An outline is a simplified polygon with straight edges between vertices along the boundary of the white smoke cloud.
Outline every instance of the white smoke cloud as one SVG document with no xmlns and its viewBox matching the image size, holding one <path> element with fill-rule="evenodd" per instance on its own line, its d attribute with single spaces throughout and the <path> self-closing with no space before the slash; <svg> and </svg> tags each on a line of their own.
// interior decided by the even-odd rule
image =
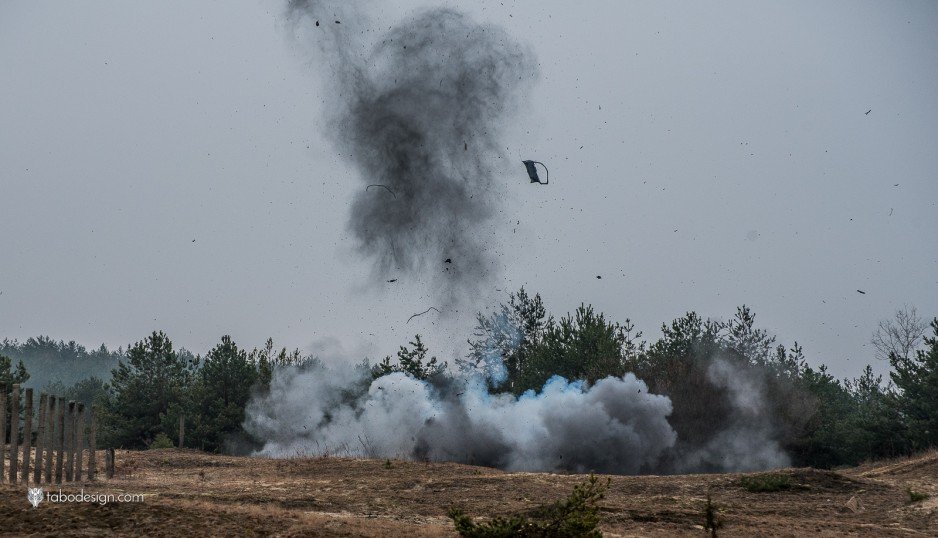
<svg viewBox="0 0 938 538">
<path fill-rule="evenodd" d="M 267 441 L 258 454 L 275 457 L 307 456 L 329 454 L 379 458 L 391 457 L 474 463 L 521 471 L 554 471 L 639 473 L 653 469 L 661 455 L 674 444 L 677 436 L 666 420 L 672 406 L 667 397 L 649 394 L 646 385 L 629 373 L 622 378 L 608 377 L 589 387 L 557 377 L 551 379 L 539 393 L 529 392 L 517 398 L 509 394 L 489 395 L 481 378 L 434 385 L 397 372 L 374 380 L 362 391 L 368 380 L 365 370 L 316 368 L 303 371 L 290 368 L 276 371 L 269 394 L 250 403 L 245 426 L 248 432 Z"/>
</svg>

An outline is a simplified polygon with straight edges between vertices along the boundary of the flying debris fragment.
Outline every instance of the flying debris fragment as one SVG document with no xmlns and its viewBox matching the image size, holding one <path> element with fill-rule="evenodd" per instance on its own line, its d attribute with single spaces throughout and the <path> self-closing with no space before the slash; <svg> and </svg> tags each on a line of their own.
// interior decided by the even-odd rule
<svg viewBox="0 0 938 538">
<path fill-rule="evenodd" d="M 378 187 L 386 189 L 389 192 L 396 198 L 396 195 L 393 190 L 392 190 L 388 187 L 386 185 L 380 184 L 371 184 L 373 185 L 369 185 L 366 187 L 366 191 L 373 187 Z"/>
<path fill-rule="evenodd" d="M 527 160 L 522 161 L 525 166 L 531 182 L 540 184 L 547 185 L 549 181 L 549 172 L 546 166 L 539 161 Z M 545 177 L 545 181 L 540 181 L 537 170 L 536 165 L 537 164 L 544 168 L 546 174 Z"/>
<path fill-rule="evenodd" d="M 426 310 L 420 313 L 413 314 L 413 315 L 409 317 L 406 323 L 410 323 L 408 322 L 415 317 L 418 317 L 423 315 L 431 311 L 432 310 L 438 312 L 436 313 L 440 313 L 440 311 L 434 307 L 431 306 Z"/>
</svg>

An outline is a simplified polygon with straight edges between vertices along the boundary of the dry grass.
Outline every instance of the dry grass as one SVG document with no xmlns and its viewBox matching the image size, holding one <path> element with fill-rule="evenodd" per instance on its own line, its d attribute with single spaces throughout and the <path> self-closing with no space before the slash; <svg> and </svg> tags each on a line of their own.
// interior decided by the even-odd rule
<svg viewBox="0 0 938 538">
<path fill-rule="evenodd" d="M 516 473 L 456 464 L 395 461 L 334 458 L 276 460 L 209 455 L 187 450 L 166 449 L 136 452 L 118 451 L 116 478 L 62 489 L 147 494 L 144 503 L 101 505 L 43 505 L 33 510 L 25 499 L 25 486 L 0 485 L 0 535 L 167 536 L 438 536 L 455 535 L 447 511 L 455 505 L 474 515 L 501 516 L 528 512 L 565 497 L 584 476 L 541 473 Z M 612 476 L 605 499 L 601 502 L 602 530 L 609 535 L 675 536 L 705 534 L 707 494 L 719 510 L 720 536 L 777 535 L 928 535 L 938 528 L 938 452 L 921 457 L 835 472 L 795 468 L 774 472 L 793 487 L 771 492 L 752 493 L 743 486 L 743 477 L 760 475 Z M 930 495 L 925 501 L 909 504 L 908 489 Z M 845 506 L 855 496 L 864 509 L 854 512 Z"/>
</svg>

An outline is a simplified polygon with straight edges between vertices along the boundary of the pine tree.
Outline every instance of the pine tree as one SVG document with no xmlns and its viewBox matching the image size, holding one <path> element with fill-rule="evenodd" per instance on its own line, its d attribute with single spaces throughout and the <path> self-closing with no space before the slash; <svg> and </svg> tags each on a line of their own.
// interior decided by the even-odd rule
<svg viewBox="0 0 938 538">
<path fill-rule="evenodd" d="M 882 376 L 874 375 L 871 366 L 867 365 L 859 379 L 845 381 L 845 387 L 850 393 L 853 399 L 853 407 L 848 423 L 849 441 L 858 460 L 897 456 L 909 452 L 908 431 L 897 405 L 897 396 L 891 387 L 883 387 Z"/>
<path fill-rule="evenodd" d="M 890 375 L 900 393 L 898 401 L 899 408 L 905 419 L 915 448 L 919 449 L 938 445 L 938 318 L 934 318 L 931 324 L 933 335 L 924 339 L 925 349 L 917 350 L 914 357 L 903 357 L 893 352 L 888 358 L 894 370 Z"/>
<path fill-rule="evenodd" d="M 548 317 L 540 295 L 536 293 L 532 298 L 523 287 L 518 292 L 509 294 L 509 304 L 500 304 L 498 310 L 487 316 L 481 313 L 476 314 L 477 324 L 473 333 L 473 338 L 469 340 L 470 351 L 465 360 L 456 360 L 461 370 L 482 373 L 489 377 L 492 390 L 505 389 L 520 394 L 523 390 L 521 386 L 521 378 L 528 367 L 530 358 L 542 339 L 546 328 L 553 323 L 553 319 Z"/>
<path fill-rule="evenodd" d="M 0 389 L 5 393 L 9 393 L 12 389 L 12 384 L 22 384 L 26 382 L 30 376 L 25 367 L 22 361 L 18 361 L 17 366 L 13 368 L 12 359 L 4 355 L 0 354 Z"/>
<path fill-rule="evenodd" d="M 605 318 L 604 314 L 596 312 L 591 305 L 581 304 L 573 314 L 568 314 L 556 322 L 549 319 L 541 339 L 531 351 L 520 377 L 520 382 L 515 391 L 519 393 L 528 390 L 539 390 L 555 374 L 570 380 L 584 380 L 590 383 L 609 376 L 622 376 L 626 371 L 626 329 L 631 330 L 631 326 L 624 327 Z"/>
<path fill-rule="evenodd" d="M 189 416 L 192 423 L 191 432 L 187 437 L 193 445 L 205 450 L 218 451 L 223 450 L 226 439 L 241 434 L 245 408 L 251 395 L 251 391 L 258 379 L 260 372 L 244 350 L 239 349 L 228 335 L 206 355 L 191 391 L 191 406 Z"/>
<path fill-rule="evenodd" d="M 397 355 L 398 359 L 397 364 L 392 364 L 390 355 L 382 361 L 372 367 L 372 375 L 375 379 L 394 372 L 402 372 L 420 380 L 425 380 L 442 373 L 446 367 L 446 363 L 438 364 L 436 357 L 431 357 L 427 362 L 426 357 L 428 351 L 419 334 L 409 343 L 413 348 L 413 350 L 401 345 Z"/>
<path fill-rule="evenodd" d="M 168 337 L 162 332 L 154 332 L 148 338 L 133 345 L 127 352 L 127 362 L 120 361 L 113 372 L 104 406 L 106 419 L 101 421 L 106 426 L 103 433 L 109 444 L 131 448 L 143 448 L 160 433 L 165 433 L 174 438 L 176 434 L 174 416 L 168 416 L 171 410 L 177 411 L 182 405 L 194 373 L 198 366 L 198 358 L 188 353 L 177 353 Z"/>
</svg>

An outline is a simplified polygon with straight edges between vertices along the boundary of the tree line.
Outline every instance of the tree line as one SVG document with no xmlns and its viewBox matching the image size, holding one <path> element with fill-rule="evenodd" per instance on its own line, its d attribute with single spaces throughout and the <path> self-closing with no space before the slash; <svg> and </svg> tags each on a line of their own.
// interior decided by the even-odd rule
<svg viewBox="0 0 938 538">
<path fill-rule="evenodd" d="M 540 296 L 519 291 L 493 313 L 479 314 L 468 357 L 458 365 L 464 370 L 484 371 L 494 355 L 503 360 L 507 373 L 490 388 L 519 394 L 540 388 L 553 375 L 593 382 L 607 376 L 620 376 L 630 371 L 647 383 L 650 392 L 670 397 L 674 409 L 668 420 L 677 432 L 679 445 L 700 446 L 734 421 L 731 384 L 736 383 L 759 395 L 759 416 L 796 465 L 828 468 L 841 465 L 853 465 L 871 459 L 904 455 L 938 445 L 938 317 L 926 324 L 912 307 L 905 307 L 878 327 L 871 340 L 877 358 L 888 361 L 891 370 L 886 381 L 867 364 L 858 378 L 837 380 L 824 365 L 810 366 L 799 343 L 784 346 L 765 330 L 756 326 L 754 313 L 744 304 L 729 321 L 704 319 L 694 311 L 661 326 L 662 337 L 647 343 L 628 318 L 621 324 L 610 320 L 587 304 L 557 319 L 548 314 Z M 732 374 L 727 383 L 714 382 L 714 366 L 727 367 Z"/>
<path fill-rule="evenodd" d="M 430 354 L 420 335 L 372 366 L 366 358 L 360 367 L 374 379 L 398 370 L 419 379 L 475 372 L 486 375 L 490 391 L 518 394 L 539 390 L 553 375 L 587 382 L 631 372 L 647 383 L 650 392 L 670 397 L 674 409 L 669 419 L 681 443 L 697 447 L 732 421 L 733 391 L 727 384 L 738 383 L 757 393 L 760 416 L 796 465 L 825 468 L 908 454 L 938 445 L 938 318 L 924 324 L 913 308 L 905 308 L 879 326 L 871 341 L 878 357 L 891 366 L 886 381 L 867 366 L 858 378 L 837 380 L 824 365 L 810 366 L 799 343 L 783 346 L 769 332 L 756 326 L 754 313 L 744 305 L 728 320 L 704 319 L 694 311 L 661 326 L 660 338 L 647 342 L 629 319 L 619 324 L 587 304 L 558 318 L 548 313 L 540 295 L 521 289 L 492 311 L 478 314 L 466 356 L 451 367 Z M 46 383 L 45 390 L 88 404 L 97 403 L 101 410 L 101 442 L 111 447 L 144 448 L 178 442 L 178 420 L 185 416 L 185 445 L 212 452 L 244 452 L 261 445 L 242 429 L 249 400 L 268 391 L 275 371 L 282 368 L 317 368 L 319 361 L 296 350 L 276 349 L 271 341 L 248 352 L 226 335 L 203 357 L 175 347 L 166 333 L 155 332 L 124 350 L 109 351 L 104 347 L 90 353 L 73 343 L 56 342 L 44 337 L 20 342 L 4 340 L 0 346 L 0 385 L 8 391 L 12 383 L 26 383 L 30 376 L 26 363 L 43 364 L 112 361 L 108 375 L 93 375 L 66 385 L 61 382 Z M 726 382 L 714 382 L 714 367 L 733 372 Z"/>
</svg>

